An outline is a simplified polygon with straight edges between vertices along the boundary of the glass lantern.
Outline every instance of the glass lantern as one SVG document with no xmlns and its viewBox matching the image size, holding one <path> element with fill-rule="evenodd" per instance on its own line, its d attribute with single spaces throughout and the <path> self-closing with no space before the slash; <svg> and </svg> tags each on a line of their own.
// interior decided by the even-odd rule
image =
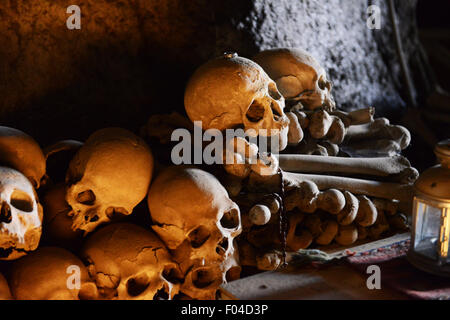
<svg viewBox="0 0 450 320">
<path fill-rule="evenodd" d="M 435 152 L 440 162 L 440 164 L 426 170 L 419 177 L 414 186 L 415 193 L 413 201 L 413 217 L 411 243 L 408 255 L 408 259 L 411 264 L 424 271 L 443 276 L 450 276 L 450 254 L 449 250 L 450 236 L 450 138 L 437 144 Z"/>
</svg>

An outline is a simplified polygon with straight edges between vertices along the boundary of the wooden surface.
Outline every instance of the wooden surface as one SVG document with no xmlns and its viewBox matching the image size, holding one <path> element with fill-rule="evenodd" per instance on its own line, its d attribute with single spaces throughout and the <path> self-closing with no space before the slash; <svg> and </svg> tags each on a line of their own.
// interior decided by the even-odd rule
<svg viewBox="0 0 450 320">
<path fill-rule="evenodd" d="M 303 267 L 291 272 L 281 271 L 276 271 L 264 272 L 248 277 L 231 282 L 223 286 L 224 291 L 230 296 L 240 300 L 291 300 L 304 299 L 315 300 L 319 299 L 330 300 L 340 299 L 351 300 L 389 300 L 408 299 L 403 295 L 381 285 L 381 289 L 377 289 L 369 290 L 366 284 L 367 279 L 371 274 L 366 275 L 355 270 L 345 265 L 337 264 L 319 269 L 311 267 Z M 331 254 L 338 256 L 344 255 L 346 250 L 353 252 L 361 252 L 395 243 L 405 239 L 409 238 L 409 234 L 400 234 L 389 238 L 361 245 L 343 250 L 334 249 Z"/>
</svg>

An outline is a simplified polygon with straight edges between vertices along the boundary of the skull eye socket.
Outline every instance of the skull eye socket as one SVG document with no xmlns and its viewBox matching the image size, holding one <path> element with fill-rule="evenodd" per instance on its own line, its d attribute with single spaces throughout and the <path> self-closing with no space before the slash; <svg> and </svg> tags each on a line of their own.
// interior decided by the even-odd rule
<svg viewBox="0 0 450 320">
<path fill-rule="evenodd" d="M 318 85 L 321 90 L 325 90 L 329 86 L 327 82 L 324 78 L 325 77 L 321 76 L 318 81 Z"/>
<path fill-rule="evenodd" d="M 254 100 L 250 106 L 246 114 L 247 119 L 251 122 L 257 123 L 258 122 L 264 118 L 265 109 L 264 107 L 259 101 L 255 100 Z"/>
<path fill-rule="evenodd" d="M 139 295 L 143 293 L 148 287 L 150 283 L 148 276 L 144 273 L 136 276 L 128 280 L 126 285 L 128 294 L 134 297 Z"/>
<path fill-rule="evenodd" d="M 91 190 L 85 190 L 87 191 L 80 192 L 76 197 L 76 201 L 82 204 L 87 205 L 93 205 L 95 202 L 96 198 L 94 192 Z"/>
<path fill-rule="evenodd" d="M 225 212 L 223 216 L 220 221 L 220 225 L 224 228 L 229 229 L 234 229 L 238 227 L 240 222 L 239 211 L 238 209 L 234 208 L 233 208 L 226 212 Z"/>
<path fill-rule="evenodd" d="M 228 239 L 226 238 L 224 238 L 218 245 L 216 248 L 216 253 L 220 255 L 224 255 L 225 254 L 227 250 L 229 245 L 228 243 Z"/>
<path fill-rule="evenodd" d="M 210 237 L 210 233 L 208 229 L 204 226 L 200 226 L 195 229 L 189 233 L 188 238 L 193 248 L 198 248 L 202 246 L 209 238 Z"/>
<path fill-rule="evenodd" d="M 12 194 L 11 193 L 10 203 L 13 207 L 21 211 L 28 212 L 32 212 L 33 210 L 33 202 L 32 198 L 25 192 L 20 190 L 15 189 L 17 190 L 14 190 Z"/>
</svg>

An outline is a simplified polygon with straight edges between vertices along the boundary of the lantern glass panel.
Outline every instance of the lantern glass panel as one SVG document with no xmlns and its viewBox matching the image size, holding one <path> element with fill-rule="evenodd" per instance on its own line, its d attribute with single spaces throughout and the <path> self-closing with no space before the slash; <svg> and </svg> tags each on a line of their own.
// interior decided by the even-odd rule
<svg viewBox="0 0 450 320">
<path fill-rule="evenodd" d="M 425 256 L 434 260 L 437 260 L 439 256 L 440 246 L 440 240 L 439 242 L 441 228 L 442 214 L 442 209 L 423 202 L 416 198 L 415 206 L 416 220 L 414 247 L 415 252 Z"/>
</svg>

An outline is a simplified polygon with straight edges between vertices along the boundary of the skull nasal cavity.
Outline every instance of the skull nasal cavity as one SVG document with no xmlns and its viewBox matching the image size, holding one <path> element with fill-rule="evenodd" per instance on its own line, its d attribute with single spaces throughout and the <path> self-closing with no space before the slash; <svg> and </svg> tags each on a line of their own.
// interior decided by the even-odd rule
<svg viewBox="0 0 450 320">
<path fill-rule="evenodd" d="M 281 115 L 278 109 L 278 106 L 273 102 L 271 102 L 271 108 L 273 115 L 274 119 L 277 120 L 278 120 Z"/>
<path fill-rule="evenodd" d="M 195 229 L 189 233 L 188 237 L 192 247 L 194 248 L 198 248 L 202 246 L 208 239 L 210 237 L 210 233 L 208 229 L 204 226 L 200 226 Z"/>
<path fill-rule="evenodd" d="M 164 268 L 162 275 L 164 279 L 173 284 L 182 282 L 183 276 L 180 270 L 179 270 L 173 266 L 169 265 L 166 265 Z"/>
<path fill-rule="evenodd" d="M 234 208 L 224 213 L 223 217 L 221 218 L 220 223 L 223 228 L 230 229 L 234 229 L 238 227 L 240 219 L 239 218 L 239 211 Z"/>
<path fill-rule="evenodd" d="M 130 296 L 137 296 L 144 292 L 150 284 L 148 276 L 145 274 L 141 274 L 132 278 L 127 281 L 127 291 Z"/>
<path fill-rule="evenodd" d="M 226 238 L 224 238 L 218 245 L 216 248 L 216 254 L 217 252 L 220 256 L 221 255 L 225 254 L 228 248 L 228 239 Z"/>
<path fill-rule="evenodd" d="M 76 198 L 77 202 L 87 205 L 93 205 L 96 199 L 95 195 L 92 190 L 88 190 L 81 192 L 78 194 Z"/>
<path fill-rule="evenodd" d="M 262 119 L 264 118 L 264 113 L 265 109 L 263 105 L 262 105 L 257 101 L 253 101 L 246 114 L 247 119 L 251 122 L 258 122 Z"/>
<path fill-rule="evenodd" d="M 11 196 L 10 200 L 10 204 L 15 208 L 21 211 L 28 212 L 32 212 L 33 210 L 33 201 L 29 195 L 23 191 L 19 190 L 14 190 Z"/>
</svg>

